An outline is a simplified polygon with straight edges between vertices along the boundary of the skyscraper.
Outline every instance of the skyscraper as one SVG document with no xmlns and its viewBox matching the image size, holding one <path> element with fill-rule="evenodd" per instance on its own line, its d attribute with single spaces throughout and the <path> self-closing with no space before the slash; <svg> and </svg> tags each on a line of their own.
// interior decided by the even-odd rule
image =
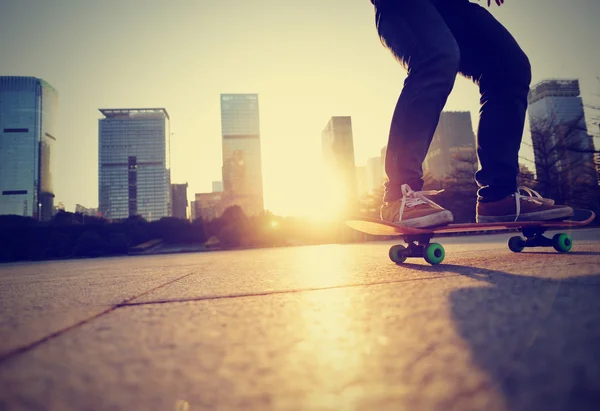
<svg viewBox="0 0 600 411">
<path fill-rule="evenodd" d="M 357 199 L 357 181 L 353 141 L 353 137 L 351 117 L 347 116 L 334 116 L 329 121 L 322 132 L 322 150 L 324 163 L 333 180 L 332 184 L 336 185 L 336 191 L 340 192 L 346 204 L 354 204 Z"/>
<path fill-rule="evenodd" d="M 54 207 L 54 193 L 52 173 L 54 147 L 57 137 L 57 126 L 58 95 L 55 89 L 42 79 L 32 77 L 2 76 L 0 80 L 0 214 L 11 214 L 32 217 L 47 221 L 52 218 Z"/>
<path fill-rule="evenodd" d="M 247 216 L 261 214 L 264 210 L 261 151 L 258 94 L 222 94 L 220 99 L 221 107 L 221 114 L 223 165 L 222 171 L 223 181 L 223 202 L 225 207 L 239 205 Z"/>
<path fill-rule="evenodd" d="M 367 160 L 366 168 L 367 182 L 367 188 L 369 193 L 372 193 L 373 191 L 383 187 L 384 179 L 384 174 L 382 161 L 382 157 L 372 157 Z"/>
<path fill-rule="evenodd" d="M 99 120 L 99 210 L 105 218 L 122 219 L 135 215 L 140 215 L 148 221 L 157 220 L 171 215 L 170 157 L 170 118 L 165 108 L 146 108 L 144 109 L 99 109 L 105 118 Z"/>
<path fill-rule="evenodd" d="M 594 145 L 592 137 L 588 134 L 578 80 L 545 80 L 532 87 L 528 97 L 528 106 L 537 177 L 541 184 L 550 187 L 565 187 L 570 190 L 579 185 L 597 185 L 597 180 L 593 155 Z"/>
<path fill-rule="evenodd" d="M 357 186 L 357 195 L 360 197 L 367 195 L 369 191 L 368 192 L 367 170 L 367 166 L 356 166 Z"/>
<path fill-rule="evenodd" d="M 187 182 L 182 184 L 171 184 L 172 217 L 182 219 L 187 219 L 187 206 L 188 208 L 187 191 L 188 186 Z"/>
<path fill-rule="evenodd" d="M 457 169 L 475 173 L 477 167 L 475 137 L 472 125 L 470 112 L 442 112 L 431 144 L 427 155 L 423 164 L 423 172 L 428 173 L 435 179 L 439 181 L 447 178 L 451 178 Z"/>
</svg>

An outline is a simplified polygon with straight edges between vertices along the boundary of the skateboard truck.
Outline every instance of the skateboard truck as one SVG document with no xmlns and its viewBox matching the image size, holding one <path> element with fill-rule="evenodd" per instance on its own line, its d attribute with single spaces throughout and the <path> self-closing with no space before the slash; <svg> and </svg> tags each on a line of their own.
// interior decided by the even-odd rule
<svg viewBox="0 0 600 411">
<path fill-rule="evenodd" d="M 426 259 L 424 260 L 433 265 L 441 263 L 445 256 L 445 250 L 439 243 L 429 243 L 433 235 L 424 234 L 422 235 L 409 235 L 402 237 L 407 244 L 407 246 L 401 245 L 395 245 L 390 248 L 389 253 L 390 259 L 397 264 L 400 264 L 410 257 L 420 257 Z"/>
<path fill-rule="evenodd" d="M 559 233 L 550 238 L 543 235 L 548 229 L 544 227 L 524 227 L 519 230 L 526 237 L 516 236 L 511 237 L 508 242 L 508 246 L 510 250 L 517 253 L 522 251 L 526 247 L 552 247 L 557 251 L 564 253 L 568 252 L 571 249 L 573 242 L 570 236 L 565 233 Z"/>
</svg>

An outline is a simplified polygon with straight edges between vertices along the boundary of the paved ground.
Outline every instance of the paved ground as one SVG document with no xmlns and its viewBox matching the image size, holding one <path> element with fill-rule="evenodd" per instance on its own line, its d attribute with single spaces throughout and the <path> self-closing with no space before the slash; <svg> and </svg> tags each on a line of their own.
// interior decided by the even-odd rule
<svg viewBox="0 0 600 411">
<path fill-rule="evenodd" d="M 573 252 L 565 255 L 541 248 L 513 255 L 505 246 L 507 235 L 443 239 L 447 254 L 443 266 L 433 267 L 418 259 L 397 267 L 386 258 L 390 243 L 339 245 L 4 265 L 0 266 L 0 410 L 259 410 L 600 410 L 600 230 L 578 230 Z"/>
</svg>

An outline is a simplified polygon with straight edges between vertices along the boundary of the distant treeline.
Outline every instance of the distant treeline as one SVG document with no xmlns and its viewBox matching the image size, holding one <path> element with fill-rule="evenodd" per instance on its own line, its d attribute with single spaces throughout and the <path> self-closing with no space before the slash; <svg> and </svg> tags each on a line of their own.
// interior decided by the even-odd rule
<svg viewBox="0 0 600 411">
<path fill-rule="evenodd" d="M 51 221 L 41 222 L 31 218 L 12 215 L 0 216 L 0 262 L 59 259 L 123 255 L 129 254 L 134 247 L 159 241 L 164 244 L 210 244 L 212 248 L 265 247 L 304 244 L 313 244 L 346 241 L 352 237 L 347 229 L 343 228 L 340 222 L 323 223 L 311 222 L 297 218 L 281 218 L 268 213 L 254 217 L 247 217 L 237 205 L 225 210 L 221 217 L 208 221 L 198 219 L 192 222 L 174 218 L 163 218 L 157 221 L 149 222 L 137 215 L 118 221 L 109 221 L 103 218 L 61 211 L 56 214 Z"/>
<path fill-rule="evenodd" d="M 344 225 L 342 215 L 335 221 L 324 222 L 292 217 L 281 218 L 268 212 L 258 216 L 247 217 L 238 205 L 227 208 L 221 217 L 208 221 L 199 218 L 192 222 L 174 218 L 163 218 L 157 221 L 149 222 L 137 215 L 118 221 L 109 221 L 102 218 L 61 211 L 49 222 L 40 222 L 31 218 L 12 215 L 0 216 L 0 262 L 59 259 L 134 254 L 153 246 L 186 245 L 204 245 L 208 248 L 222 249 L 336 243 L 371 240 L 375 238 L 354 231 Z M 452 211 L 455 223 L 475 222 L 476 187 L 471 172 L 467 171 L 451 180 L 438 182 L 425 175 L 426 189 L 446 189 L 441 194 L 431 197 L 435 202 Z M 600 190 L 597 186 L 593 188 L 570 190 L 568 195 L 554 197 L 558 202 L 578 208 L 588 208 L 594 210 L 598 216 L 594 224 L 600 224 Z M 378 217 L 383 192 L 379 189 L 362 199 L 350 213 L 373 218 Z M 528 183 L 531 188 L 537 184 Z M 544 190 L 540 190 L 542 195 L 546 195 Z"/>
</svg>

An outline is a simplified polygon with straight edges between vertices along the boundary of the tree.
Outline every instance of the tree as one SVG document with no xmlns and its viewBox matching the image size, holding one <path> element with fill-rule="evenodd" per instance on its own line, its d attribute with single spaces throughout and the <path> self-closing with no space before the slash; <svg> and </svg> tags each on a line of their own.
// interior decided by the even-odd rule
<svg viewBox="0 0 600 411">
<path fill-rule="evenodd" d="M 381 186 L 376 188 L 371 192 L 365 195 L 358 198 L 358 214 L 363 217 L 370 218 L 379 218 L 381 205 L 383 204 L 383 198 L 384 188 L 382 184 Z"/>
<path fill-rule="evenodd" d="M 87 257 L 97 257 L 104 254 L 106 243 L 96 231 L 86 230 L 79 236 L 75 244 L 74 251 L 75 256 Z"/>
<path fill-rule="evenodd" d="M 219 219 L 222 223 L 222 225 L 218 231 L 217 236 L 222 244 L 227 247 L 237 247 L 248 244 L 248 240 L 250 232 L 250 226 L 249 221 L 240 206 L 234 205 L 227 208 Z"/>
<path fill-rule="evenodd" d="M 579 208 L 598 208 L 598 178 L 594 163 L 594 154 L 599 152 L 587 143 L 592 139 L 582 138 L 582 133 L 588 133 L 582 116 L 573 120 L 558 122 L 549 118 L 533 118 L 531 124 L 531 130 L 536 167 L 537 179 L 536 189 L 542 196 L 552 198 L 558 203 L 567 204 Z"/>
<path fill-rule="evenodd" d="M 594 94 L 597 99 L 595 103 L 589 104 L 583 104 L 588 109 L 588 113 L 590 113 L 589 118 L 590 129 L 594 130 L 590 133 L 595 137 L 600 137 L 599 129 L 600 121 L 600 77 L 596 77 L 598 84 L 598 92 Z"/>
<path fill-rule="evenodd" d="M 125 233 L 121 232 L 114 232 L 109 235 L 107 247 L 109 253 L 114 254 L 127 254 L 130 244 L 128 239 Z"/>
<path fill-rule="evenodd" d="M 519 173 L 517 177 L 517 182 L 518 186 L 525 186 L 530 188 L 534 188 L 537 186 L 537 182 L 535 178 L 533 171 L 529 170 L 530 169 L 521 163 L 519 166 Z"/>
<path fill-rule="evenodd" d="M 69 226 L 70 225 L 81 224 L 81 220 L 77 214 L 69 212 L 63 210 L 59 210 L 52 218 L 51 225 L 61 227 Z"/>
</svg>

